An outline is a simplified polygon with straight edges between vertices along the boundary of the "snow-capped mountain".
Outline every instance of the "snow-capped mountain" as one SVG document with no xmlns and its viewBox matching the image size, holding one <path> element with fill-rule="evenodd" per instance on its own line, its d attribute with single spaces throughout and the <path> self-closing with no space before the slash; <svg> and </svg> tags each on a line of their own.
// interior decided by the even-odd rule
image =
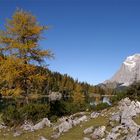
<svg viewBox="0 0 140 140">
<path fill-rule="evenodd" d="M 123 63 L 121 67 L 115 75 L 110 79 L 105 82 L 105 83 L 109 83 L 116 82 L 122 84 L 122 86 L 128 86 L 134 82 L 135 81 L 139 81 L 140 79 L 140 54 L 134 54 L 134 55 L 127 57 L 125 61 Z"/>
</svg>

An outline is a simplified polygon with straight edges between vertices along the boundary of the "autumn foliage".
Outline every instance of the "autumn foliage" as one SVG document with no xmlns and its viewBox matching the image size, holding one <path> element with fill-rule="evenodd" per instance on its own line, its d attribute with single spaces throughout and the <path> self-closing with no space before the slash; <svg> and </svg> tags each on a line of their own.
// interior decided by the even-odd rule
<svg viewBox="0 0 140 140">
<path fill-rule="evenodd" d="M 6 24 L 5 26 L 5 30 L 0 31 L 0 55 L 1 53 L 0 62 L 0 77 L 1 93 L 4 95 L 23 95 L 27 96 L 27 95 L 32 92 L 36 92 L 34 91 L 37 87 L 41 85 L 44 80 L 46 79 L 46 75 L 43 75 L 39 70 L 38 72 L 37 66 L 41 65 L 46 57 L 48 58 L 53 56 L 49 50 L 41 50 L 41 47 L 39 46 L 39 42 L 42 38 L 42 32 L 49 28 L 45 27 L 47 26 L 42 26 L 37 22 L 36 17 L 31 14 L 31 13 L 23 11 L 24 10 L 17 10 L 14 14 L 11 19 L 8 19 Z"/>
</svg>

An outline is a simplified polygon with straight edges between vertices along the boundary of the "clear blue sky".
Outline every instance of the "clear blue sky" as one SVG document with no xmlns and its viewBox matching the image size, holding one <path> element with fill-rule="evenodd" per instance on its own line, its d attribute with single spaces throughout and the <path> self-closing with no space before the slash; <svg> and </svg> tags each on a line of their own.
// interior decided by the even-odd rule
<svg viewBox="0 0 140 140">
<path fill-rule="evenodd" d="M 77 78 L 81 81 L 86 81 L 92 84 L 96 84 L 102 82 L 110 77 L 117 71 L 121 64 L 127 56 L 136 53 L 140 53 L 140 0 L 0 0 L 0 28 L 4 28 L 3 27 L 4 22 L 7 17 L 10 17 L 17 7 L 22 8 L 33 13 L 38 19 L 41 24 L 51 26 L 50 30 L 46 32 L 45 36 L 48 40 L 44 40 L 41 44 L 43 48 L 48 48 L 53 51 L 56 59 L 46 62 L 50 64 L 49 68 L 54 71 L 57 71 L 62 73 L 66 73 L 75 78 Z"/>
</svg>

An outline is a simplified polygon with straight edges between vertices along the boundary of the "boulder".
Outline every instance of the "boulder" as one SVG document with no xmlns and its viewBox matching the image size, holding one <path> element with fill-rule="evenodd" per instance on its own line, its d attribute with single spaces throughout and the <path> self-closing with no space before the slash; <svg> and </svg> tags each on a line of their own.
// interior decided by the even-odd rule
<svg viewBox="0 0 140 140">
<path fill-rule="evenodd" d="M 105 126 L 101 126 L 101 127 L 95 129 L 93 133 L 92 135 L 91 133 L 92 138 L 95 139 L 102 138 L 105 134 L 106 127 Z"/>
<path fill-rule="evenodd" d="M 34 125 L 31 123 L 27 121 L 25 121 L 25 123 L 21 126 L 21 130 L 22 129 L 25 131 L 31 131 L 32 133 L 32 131 L 41 129 L 45 127 L 46 126 L 50 127 L 51 126 L 51 122 L 47 119 L 49 118 L 43 118 L 42 121 L 41 121 L 38 123 Z"/>
<path fill-rule="evenodd" d="M 60 100 L 62 97 L 62 93 L 56 92 L 51 92 L 48 96 L 49 100 L 52 101 Z"/>
<path fill-rule="evenodd" d="M 84 137 L 83 140 L 92 140 L 90 138 Z"/>
<path fill-rule="evenodd" d="M 90 114 L 92 115 L 90 116 L 92 119 L 96 118 L 101 114 L 97 112 L 94 112 Z"/>
<path fill-rule="evenodd" d="M 0 129 L 3 129 L 8 128 L 3 124 L 4 123 L 0 124 Z"/>
<path fill-rule="evenodd" d="M 51 126 L 51 122 L 47 119 L 49 118 L 42 118 L 44 119 L 35 125 L 33 127 L 34 130 L 38 130 L 44 128 L 46 126 L 50 127 Z"/>
<path fill-rule="evenodd" d="M 57 120 L 61 123 L 65 121 L 65 120 L 69 118 L 64 116 L 60 118 Z"/>
<path fill-rule="evenodd" d="M 58 128 L 58 131 L 60 134 L 64 132 L 66 132 L 70 129 L 72 128 L 72 120 L 68 119 L 70 120 L 67 120 L 63 122 L 56 127 L 57 130 Z"/>
<path fill-rule="evenodd" d="M 85 129 L 83 133 L 86 134 L 92 133 L 94 129 L 94 127 L 92 126 L 90 127 L 86 129 Z"/>
<path fill-rule="evenodd" d="M 72 119 L 73 125 L 74 126 L 76 126 L 80 124 L 80 121 L 77 119 L 73 120 Z"/>
<path fill-rule="evenodd" d="M 22 124 L 21 129 L 23 129 L 25 131 L 32 131 L 30 132 L 34 131 L 33 126 L 33 124 L 27 121 L 25 121 L 23 125 Z"/>
<path fill-rule="evenodd" d="M 66 118 L 68 119 L 63 118 L 59 121 L 62 122 L 58 125 L 53 127 L 53 129 L 56 133 L 52 135 L 52 138 L 56 139 L 63 133 L 69 131 L 72 127 L 77 125 L 84 121 L 87 121 L 88 119 L 86 115 L 83 116 L 79 118 L 76 117 L 73 121 L 72 118 L 73 117 Z"/>
<path fill-rule="evenodd" d="M 79 118 L 75 118 L 74 120 L 72 120 L 74 126 L 81 124 L 80 123 L 88 120 L 88 117 L 85 115 Z"/>
<path fill-rule="evenodd" d="M 17 131 L 12 135 L 15 137 L 20 136 L 22 133 L 22 131 Z"/>
<path fill-rule="evenodd" d="M 52 135 L 51 138 L 54 139 L 58 139 L 59 138 L 61 134 L 60 133 L 56 133 Z"/>
<path fill-rule="evenodd" d="M 106 140 L 117 140 L 117 137 L 121 135 L 118 133 L 111 133 L 113 132 L 109 133 L 107 137 L 106 136 Z"/>
<path fill-rule="evenodd" d="M 137 102 L 133 101 L 132 101 L 128 98 L 124 98 L 126 99 L 121 100 L 118 105 L 119 105 L 119 111 L 112 115 L 110 119 L 110 120 L 114 120 L 120 122 L 120 124 L 112 129 L 110 133 L 107 136 L 107 140 L 116 140 L 118 136 L 123 135 L 121 134 L 126 135 L 123 137 L 127 140 L 140 140 L 140 126 L 136 124 L 133 120 L 133 117 L 137 116 L 138 113 L 140 113 L 140 102 L 136 101 Z"/>
<path fill-rule="evenodd" d="M 87 121 L 88 119 L 86 115 L 83 116 L 78 119 L 80 122 Z"/>
<path fill-rule="evenodd" d="M 113 114 L 112 115 L 110 119 L 111 121 L 115 121 L 120 122 L 121 116 L 120 112 L 117 112 Z"/>
<path fill-rule="evenodd" d="M 87 112 L 80 112 L 70 115 L 70 118 L 74 118 L 78 116 L 79 117 L 81 117 L 87 114 Z"/>
<path fill-rule="evenodd" d="M 41 136 L 38 140 L 47 140 L 45 137 Z"/>
<path fill-rule="evenodd" d="M 111 126 L 113 128 L 115 126 L 115 122 L 113 121 L 109 121 L 108 127 L 109 126 Z"/>
</svg>

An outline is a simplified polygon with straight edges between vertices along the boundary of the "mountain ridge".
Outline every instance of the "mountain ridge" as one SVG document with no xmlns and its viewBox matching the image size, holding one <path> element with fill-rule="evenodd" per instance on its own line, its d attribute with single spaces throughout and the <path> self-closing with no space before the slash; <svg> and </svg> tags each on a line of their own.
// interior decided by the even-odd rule
<svg viewBox="0 0 140 140">
<path fill-rule="evenodd" d="M 122 64 L 120 68 L 110 79 L 105 81 L 104 84 L 110 83 L 114 83 L 115 82 L 119 84 L 121 84 L 121 86 L 127 86 L 131 85 L 134 81 L 139 81 L 140 79 L 140 53 L 138 53 L 127 57 L 123 63 Z"/>
</svg>

